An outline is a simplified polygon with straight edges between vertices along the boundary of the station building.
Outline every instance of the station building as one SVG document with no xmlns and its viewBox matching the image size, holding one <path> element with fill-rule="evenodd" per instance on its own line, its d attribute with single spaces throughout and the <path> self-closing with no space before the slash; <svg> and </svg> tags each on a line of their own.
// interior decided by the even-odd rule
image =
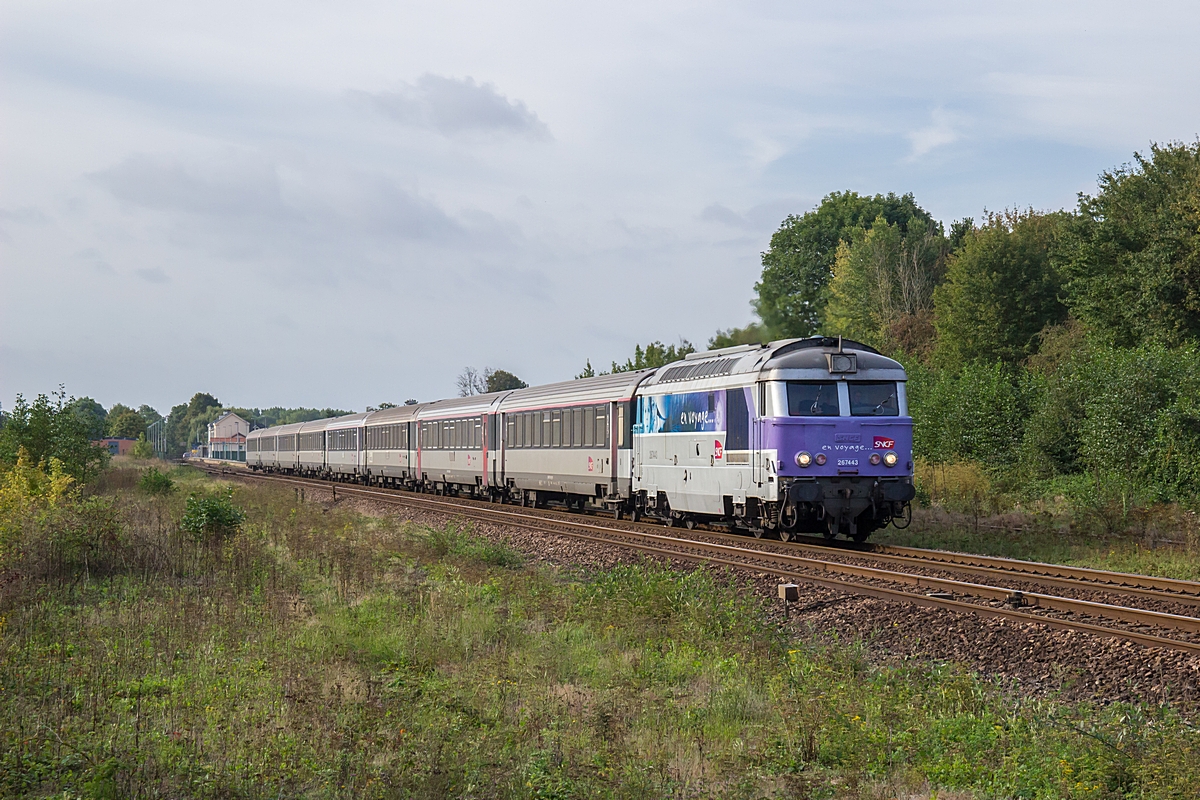
<svg viewBox="0 0 1200 800">
<path fill-rule="evenodd" d="M 250 424 L 233 412 L 227 412 L 217 420 L 208 424 L 208 436 L 207 457 L 213 459 L 244 462 L 246 458 L 246 436 L 250 431 Z"/>
<path fill-rule="evenodd" d="M 118 437 L 106 437 L 99 440 L 92 441 L 94 445 L 104 447 L 108 452 L 110 456 L 122 456 L 126 455 L 131 451 L 137 440 L 132 438 Z"/>
</svg>

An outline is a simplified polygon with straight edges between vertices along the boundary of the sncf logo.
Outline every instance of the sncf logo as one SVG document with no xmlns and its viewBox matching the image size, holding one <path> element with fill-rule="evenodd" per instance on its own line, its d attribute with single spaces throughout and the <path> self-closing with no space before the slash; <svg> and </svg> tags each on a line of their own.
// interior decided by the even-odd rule
<svg viewBox="0 0 1200 800">
<path fill-rule="evenodd" d="M 894 439 L 881 436 L 874 436 L 874 449 L 895 449 L 895 441 Z"/>
</svg>

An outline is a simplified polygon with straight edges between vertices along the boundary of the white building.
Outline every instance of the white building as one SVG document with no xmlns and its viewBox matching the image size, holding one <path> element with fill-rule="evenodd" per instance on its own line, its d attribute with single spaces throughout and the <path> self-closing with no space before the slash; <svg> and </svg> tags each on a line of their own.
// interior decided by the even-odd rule
<svg viewBox="0 0 1200 800">
<path fill-rule="evenodd" d="M 246 458 L 246 436 L 250 430 L 250 424 L 232 412 L 227 412 L 215 421 L 208 424 L 208 458 L 244 462 Z"/>
</svg>

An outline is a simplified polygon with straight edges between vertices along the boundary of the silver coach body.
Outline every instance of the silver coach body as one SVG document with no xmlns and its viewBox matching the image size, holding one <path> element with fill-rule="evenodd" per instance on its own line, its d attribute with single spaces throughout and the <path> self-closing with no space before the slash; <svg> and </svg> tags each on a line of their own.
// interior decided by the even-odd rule
<svg viewBox="0 0 1200 800">
<path fill-rule="evenodd" d="M 504 397 L 499 406 L 503 455 L 501 471 L 504 485 L 524 492 L 550 492 L 594 498 L 628 497 L 630 488 L 630 404 L 640 384 L 653 370 L 643 370 L 588 378 L 516 390 Z"/>
<path fill-rule="evenodd" d="M 383 409 L 369 414 L 364 424 L 366 438 L 364 459 L 367 474 L 371 479 L 386 478 L 402 481 L 416 480 L 417 445 L 415 421 L 418 413 L 429 404 L 415 404 Z"/>
<path fill-rule="evenodd" d="M 415 417 L 417 440 L 417 479 L 423 482 L 464 487 L 482 487 L 488 485 L 484 459 L 486 444 L 486 416 L 494 413 L 499 402 L 508 392 L 499 392 L 433 402 L 421 406 Z"/>
</svg>

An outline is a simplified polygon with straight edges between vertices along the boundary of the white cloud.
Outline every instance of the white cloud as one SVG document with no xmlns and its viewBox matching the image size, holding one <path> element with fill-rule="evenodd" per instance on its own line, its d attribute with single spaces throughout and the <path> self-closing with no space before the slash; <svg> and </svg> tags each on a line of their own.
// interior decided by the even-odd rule
<svg viewBox="0 0 1200 800">
<path fill-rule="evenodd" d="M 426 74 L 412 84 L 407 84 L 397 91 L 380 92 L 368 95 L 378 110 L 390 118 L 405 125 L 431 129 L 448 136 L 467 134 L 514 134 L 536 139 L 550 139 L 549 129 L 523 102 L 506 98 L 490 83 L 477 84 L 472 77 L 458 79 Z"/>
<path fill-rule="evenodd" d="M 936 109 L 931 113 L 932 123 L 928 126 L 924 127 L 907 134 L 912 146 L 909 160 L 916 160 L 938 148 L 953 144 L 961 139 L 961 135 L 958 126 L 958 117 L 942 109 Z"/>
</svg>

